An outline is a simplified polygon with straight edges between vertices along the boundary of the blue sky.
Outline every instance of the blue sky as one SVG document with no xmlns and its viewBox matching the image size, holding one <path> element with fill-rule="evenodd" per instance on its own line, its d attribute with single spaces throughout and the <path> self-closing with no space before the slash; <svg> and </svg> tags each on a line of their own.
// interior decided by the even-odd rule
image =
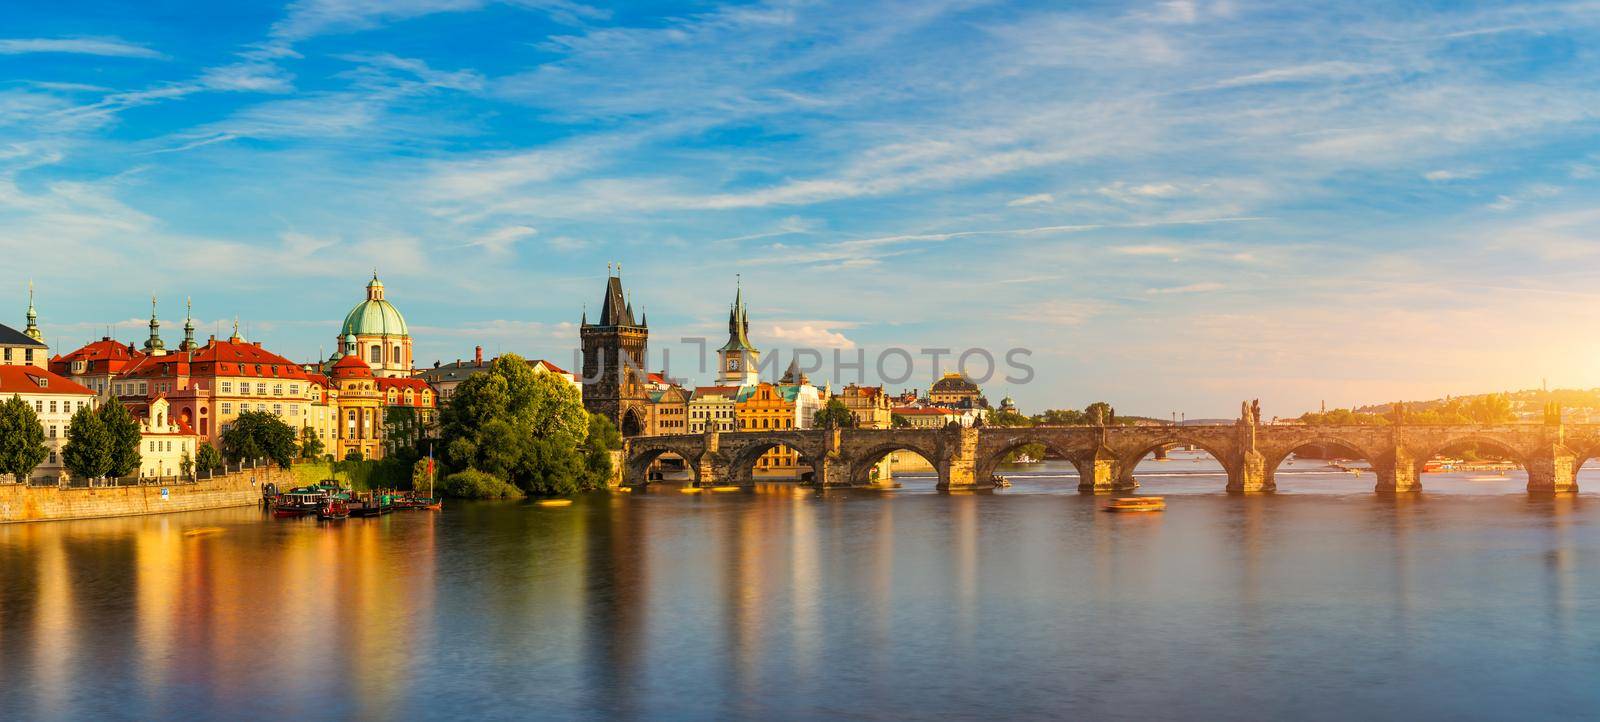
<svg viewBox="0 0 1600 722">
<path fill-rule="evenodd" d="M 374 266 L 413 328 L 419 359 L 468 357 L 474 345 L 570 362 L 581 306 L 599 304 L 606 262 L 620 260 L 636 303 L 648 312 L 657 348 L 684 336 L 720 334 L 737 273 L 751 298 L 752 336 L 765 348 L 802 344 L 879 353 L 883 348 L 1032 348 L 1033 383 L 988 385 L 993 398 L 1009 392 L 1028 410 L 1110 399 L 1125 413 L 1231 415 L 1241 398 L 1260 397 L 1269 416 L 1316 407 L 1519 387 L 1600 385 L 1600 243 L 1597 48 L 1600 6 L 1593 3 L 1000 3 L 969 1 L 601 4 L 561 0 L 304 0 L 287 4 L 69 2 L 13 4 L 0 31 L 0 258 L 9 324 L 20 325 L 27 280 L 37 282 L 44 329 L 58 349 L 95 338 L 114 322 L 122 339 L 138 338 L 154 292 L 174 341 L 185 296 L 208 333 L 239 316 L 254 339 L 299 360 L 327 349 Z M 673 373 L 697 376 L 688 347 L 675 347 Z"/>
</svg>

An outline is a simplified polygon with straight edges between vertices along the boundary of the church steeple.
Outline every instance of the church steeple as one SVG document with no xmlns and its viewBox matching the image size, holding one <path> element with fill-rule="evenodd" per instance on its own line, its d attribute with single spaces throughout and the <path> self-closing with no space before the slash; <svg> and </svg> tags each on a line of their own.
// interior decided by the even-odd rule
<svg viewBox="0 0 1600 722">
<path fill-rule="evenodd" d="M 742 295 L 742 281 L 736 277 L 736 297 L 730 308 L 728 320 L 729 339 L 718 351 L 719 361 L 718 384 L 728 386 L 744 386 L 759 382 L 758 372 L 760 353 L 748 339 L 748 313 Z"/>
<path fill-rule="evenodd" d="M 37 326 L 37 315 L 34 304 L 34 287 L 31 281 L 29 283 L 29 301 L 26 313 L 26 326 L 24 334 L 35 341 L 43 343 L 43 338 L 42 333 Z"/>
<path fill-rule="evenodd" d="M 165 345 L 159 335 L 160 323 L 157 317 L 157 299 L 153 294 L 152 299 L 152 312 L 149 324 L 150 336 L 144 345 L 143 350 L 147 355 L 165 355 Z"/>
<path fill-rule="evenodd" d="M 195 329 L 192 319 L 192 299 L 186 299 L 186 306 L 184 330 L 184 340 L 180 345 L 180 350 L 185 352 L 197 350 L 198 345 L 195 339 Z"/>
</svg>

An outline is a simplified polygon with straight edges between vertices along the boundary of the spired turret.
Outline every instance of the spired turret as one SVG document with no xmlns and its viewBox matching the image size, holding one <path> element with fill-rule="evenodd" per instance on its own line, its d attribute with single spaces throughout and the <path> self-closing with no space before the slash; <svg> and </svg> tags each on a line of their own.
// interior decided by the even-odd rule
<svg viewBox="0 0 1600 722">
<path fill-rule="evenodd" d="M 34 287 L 32 282 L 30 281 L 28 286 L 29 296 L 28 306 L 26 312 L 26 325 L 24 334 L 35 341 L 42 343 L 44 342 L 43 335 L 37 325 L 37 314 L 34 303 Z"/>
<path fill-rule="evenodd" d="M 160 323 L 157 317 L 157 299 L 153 294 L 152 299 L 152 311 L 149 323 L 150 335 L 143 347 L 143 352 L 148 355 L 160 356 L 166 354 L 164 342 L 160 337 Z"/>
<path fill-rule="evenodd" d="M 184 330 L 185 333 L 183 342 L 180 345 L 180 350 L 186 352 L 191 352 L 197 350 L 199 346 L 195 338 L 195 329 L 192 318 L 192 299 L 186 299 L 186 306 Z"/>
<path fill-rule="evenodd" d="M 744 386 L 758 383 L 760 353 L 749 340 L 749 322 L 747 310 L 742 297 L 742 281 L 736 277 L 736 297 L 729 310 L 728 325 L 729 339 L 718 351 L 719 359 L 718 384 L 724 386 Z"/>
</svg>

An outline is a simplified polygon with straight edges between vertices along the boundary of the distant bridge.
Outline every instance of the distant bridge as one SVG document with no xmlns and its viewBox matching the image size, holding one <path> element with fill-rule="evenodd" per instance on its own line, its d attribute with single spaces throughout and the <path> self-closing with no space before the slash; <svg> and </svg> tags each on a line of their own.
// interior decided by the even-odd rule
<svg viewBox="0 0 1600 722">
<path fill-rule="evenodd" d="M 696 485 L 753 485 L 753 467 L 764 453 L 781 445 L 799 452 L 815 483 L 827 487 L 868 485 L 872 468 L 889 453 L 906 450 L 923 456 L 936 469 L 939 489 L 991 487 L 994 470 L 1009 453 L 1028 445 L 1038 445 L 1071 462 L 1078 471 L 1080 492 L 1107 493 L 1135 488 L 1134 468 L 1144 457 L 1161 448 L 1188 444 L 1210 453 L 1226 471 L 1228 492 L 1274 492 L 1276 468 L 1293 452 L 1309 447 L 1333 447 L 1372 464 L 1379 492 L 1416 492 L 1423 464 L 1445 450 L 1471 443 L 1506 456 L 1526 469 L 1530 493 L 1576 492 L 1576 470 L 1600 452 L 1600 425 L 1563 425 L 1558 417 L 1543 423 L 1483 425 L 1422 425 L 1356 426 L 1260 425 L 1247 415 L 1230 426 L 1067 426 L 943 428 L 930 430 L 838 428 L 731 432 L 630 438 L 625 441 L 623 483 L 633 485 L 645 484 L 650 464 L 667 453 L 684 459 Z"/>
</svg>

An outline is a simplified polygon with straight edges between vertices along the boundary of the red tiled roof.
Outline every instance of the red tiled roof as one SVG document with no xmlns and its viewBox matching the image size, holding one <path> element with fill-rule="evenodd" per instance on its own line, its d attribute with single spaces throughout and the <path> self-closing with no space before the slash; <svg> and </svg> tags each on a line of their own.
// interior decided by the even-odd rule
<svg viewBox="0 0 1600 722">
<path fill-rule="evenodd" d="M 694 389 L 693 394 L 694 398 L 698 398 L 704 395 L 719 395 L 732 397 L 739 391 L 740 387 L 736 386 L 701 386 Z"/>
<path fill-rule="evenodd" d="M 95 395 L 93 391 L 75 382 L 35 366 L 19 365 L 0 366 L 0 396 L 7 397 L 17 394 Z M 45 386 L 40 386 L 40 380 L 44 380 Z"/>
<path fill-rule="evenodd" d="M 64 369 L 66 364 L 81 360 L 89 363 L 117 361 L 128 362 L 142 358 L 144 354 L 128 345 L 104 336 L 101 340 L 92 342 L 64 355 L 58 355 L 50 360 L 52 364 L 62 364 Z"/>
<path fill-rule="evenodd" d="M 193 352 L 176 351 L 160 356 L 144 356 L 118 375 L 125 377 L 162 377 L 186 374 L 201 377 L 235 376 L 305 380 L 307 375 L 297 364 L 254 343 L 214 339 Z"/>
<path fill-rule="evenodd" d="M 336 380 L 352 378 L 372 378 L 373 376 L 370 366 L 356 355 L 344 355 L 339 361 L 335 363 L 330 372 L 331 377 Z"/>
<path fill-rule="evenodd" d="M 541 365 L 545 366 L 547 370 L 560 375 L 570 375 L 568 372 L 552 363 L 541 359 L 534 359 L 527 362 L 530 367 Z"/>
<path fill-rule="evenodd" d="M 949 409 L 934 407 L 899 407 L 892 409 L 892 413 L 900 415 L 941 415 L 958 416 L 960 413 Z"/>
</svg>

